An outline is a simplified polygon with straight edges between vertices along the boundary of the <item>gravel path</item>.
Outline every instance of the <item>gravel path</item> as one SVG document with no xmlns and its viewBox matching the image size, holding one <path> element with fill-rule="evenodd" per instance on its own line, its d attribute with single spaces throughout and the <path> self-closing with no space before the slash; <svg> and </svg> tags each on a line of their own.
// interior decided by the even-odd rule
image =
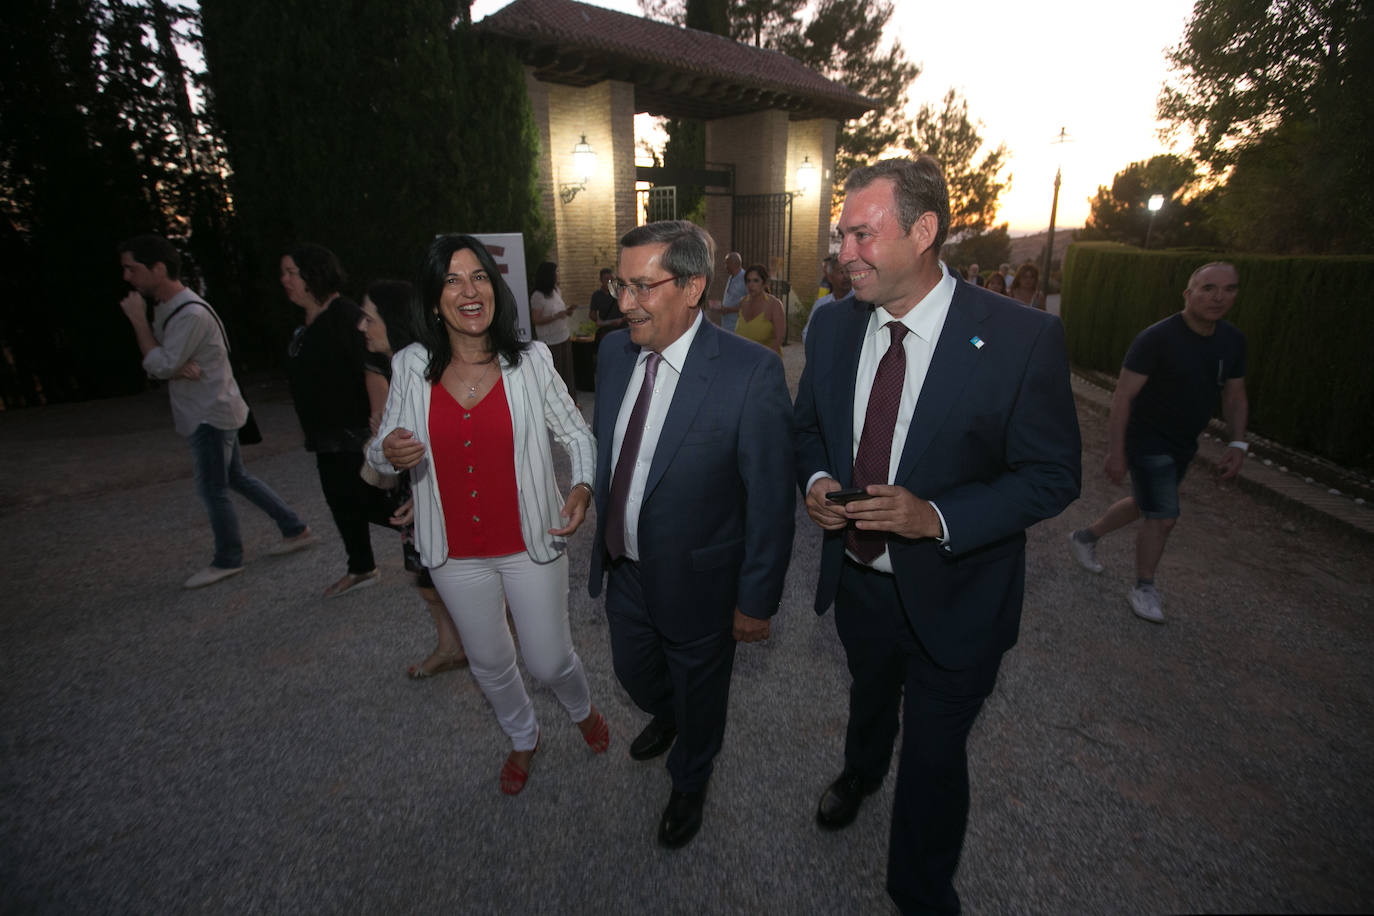
<svg viewBox="0 0 1374 916">
<path fill-rule="evenodd" d="M 376 530 L 381 586 L 331 603 L 317 596 L 343 569 L 343 555 L 288 405 L 270 388 L 253 401 L 268 441 L 247 451 L 249 467 L 301 509 L 324 538 L 319 548 L 283 559 L 264 556 L 276 533 L 262 514 L 242 508 L 248 567 L 242 575 L 197 593 L 178 585 L 210 555 L 209 531 L 161 393 L 0 417 L 0 555 L 3 559 L 0 686 L 0 912 L 374 912 L 452 909 L 465 913 L 892 913 L 883 888 L 891 779 L 846 832 L 822 835 L 811 820 L 818 792 L 840 768 L 847 680 L 832 618 L 810 612 L 819 538 L 801 511 L 789 581 L 772 640 L 738 653 L 727 735 L 698 839 L 681 852 L 659 850 L 653 832 L 671 784 L 660 762 L 634 763 L 625 748 L 645 721 L 613 679 L 603 612 L 585 593 L 589 528 L 573 539 L 570 617 L 575 641 L 613 735 L 609 754 L 593 757 L 547 690 L 533 694 L 544 736 L 527 791 L 512 800 L 499 794 L 496 775 L 508 745 L 467 673 L 411 683 L 403 671 L 430 649 L 427 615 L 402 570 L 397 540 Z M 971 738 L 973 809 L 958 885 L 969 913 L 1369 910 L 1374 907 L 1374 676 L 1374 569 L 1368 544 L 1292 517 L 1195 472 L 1183 484 L 1184 514 L 1159 574 L 1169 623 L 1152 627 L 1129 614 L 1130 536 L 1103 541 L 1101 577 L 1070 562 L 1064 540 L 1117 494 L 1100 476 L 1103 417 L 1084 408 L 1085 494 L 1066 514 L 1032 530 L 1023 633 Z M 794 383 L 802 353 L 791 345 L 785 355 Z"/>
</svg>

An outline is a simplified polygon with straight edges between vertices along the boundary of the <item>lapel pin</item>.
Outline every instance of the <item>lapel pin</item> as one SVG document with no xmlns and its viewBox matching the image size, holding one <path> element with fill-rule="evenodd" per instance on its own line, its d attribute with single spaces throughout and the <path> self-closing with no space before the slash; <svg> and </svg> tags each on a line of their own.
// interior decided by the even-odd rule
<svg viewBox="0 0 1374 916">
<path fill-rule="evenodd" d="M 984 341 L 976 335 L 970 338 L 970 343 L 977 349 L 981 349 L 984 345 Z"/>
</svg>

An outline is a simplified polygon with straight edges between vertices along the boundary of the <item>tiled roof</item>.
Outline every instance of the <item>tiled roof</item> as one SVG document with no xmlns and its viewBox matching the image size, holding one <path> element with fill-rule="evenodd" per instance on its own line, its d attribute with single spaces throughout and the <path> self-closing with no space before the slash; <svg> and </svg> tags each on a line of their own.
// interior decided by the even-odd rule
<svg viewBox="0 0 1374 916">
<path fill-rule="evenodd" d="M 840 120 L 858 117 L 874 106 L 870 100 L 779 52 L 745 45 L 723 37 L 569 0 L 517 0 L 476 24 L 478 31 L 506 40 L 543 81 L 587 86 L 608 78 L 635 84 L 637 110 L 670 116 L 713 117 L 777 108 L 789 111 L 791 118 L 832 117 Z"/>
</svg>

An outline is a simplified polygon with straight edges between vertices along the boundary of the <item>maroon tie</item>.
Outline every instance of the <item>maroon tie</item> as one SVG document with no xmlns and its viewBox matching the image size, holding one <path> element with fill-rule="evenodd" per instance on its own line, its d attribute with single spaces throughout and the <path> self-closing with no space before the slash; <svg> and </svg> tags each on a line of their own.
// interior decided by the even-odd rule
<svg viewBox="0 0 1374 916">
<path fill-rule="evenodd" d="M 605 524 L 605 540 L 612 559 L 618 559 L 625 555 L 625 522 L 628 497 L 653 391 L 657 369 L 662 358 L 659 353 L 650 351 L 646 360 L 643 381 L 626 427 L 618 461 L 615 467 L 608 504 L 608 512 Z"/>
<path fill-rule="evenodd" d="M 893 320 L 885 325 L 891 333 L 891 344 L 880 360 L 869 397 L 858 450 L 855 458 L 851 486 L 862 487 L 872 484 L 887 484 L 895 425 L 905 380 L 906 362 L 903 339 L 909 329 L 900 322 Z M 846 534 L 846 548 L 865 564 L 871 564 L 885 550 L 886 536 L 885 532 L 861 531 L 851 526 Z"/>
</svg>

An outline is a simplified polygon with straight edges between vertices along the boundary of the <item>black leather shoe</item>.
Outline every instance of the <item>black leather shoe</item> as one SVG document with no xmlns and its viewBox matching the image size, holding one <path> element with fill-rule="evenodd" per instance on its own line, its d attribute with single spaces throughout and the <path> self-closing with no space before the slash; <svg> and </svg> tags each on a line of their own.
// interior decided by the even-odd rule
<svg viewBox="0 0 1374 916">
<path fill-rule="evenodd" d="M 854 821 L 864 798 L 874 792 L 880 784 L 867 783 L 858 775 L 845 771 L 822 793 L 816 815 L 817 824 L 822 828 L 829 830 L 838 830 L 846 827 Z"/>
<path fill-rule="evenodd" d="M 701 827 L 704 792 L 681 792 L 673 789 L 659 824 L 658 840 L 661 845 L 671 849 L 681 848 L 691 841 Z"/>
<path fill-rule="evenodd" d="M 631 743 L 629 753 L 633 759 L 641 761 L 652 759 L 668 751 L 676 737 L 677 733 L 675 725 L 665 719 L 654 718 Z"/>
</svg>

